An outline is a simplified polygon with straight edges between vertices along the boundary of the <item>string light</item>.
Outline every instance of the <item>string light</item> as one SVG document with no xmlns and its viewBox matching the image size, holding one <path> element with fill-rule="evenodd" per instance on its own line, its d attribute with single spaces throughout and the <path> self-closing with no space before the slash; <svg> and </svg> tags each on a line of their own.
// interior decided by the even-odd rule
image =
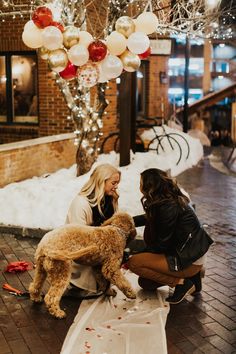
<svg viewBox="0 0 236 354">
<path fill-rule="evenodd" d="M 154 0 L 109 0 L 107 8 L 105 9 L 107 17 L 106 22 L 106 26 L 101 30 L 105 37 L 113 31 L 116 20 L 120 17 L 126 15 L 136 18 L 139 14 L 145 10 L 152 11 L 157 15 L 159 23 L 157 30 L 153 37 L 156 38 L 161 35 L 170 36 L 189 36 L 195 38 L 210 38 L 220 39 L 233 38 L 235 35 L 235 27 L 232 26 L 235 19 L 235 12 L 230 9 L 226 11 L 222 10 L 218 7 L 213 11 L 204 7 L 205 0 L 177 0 L 172 7 L 167 4 L 164 8 L 162 1 Z M 53 73 L 55 81 L 65 99 L 69 112 L 67 116 L 67 121 L 73 121 L 75 126 L 74 131 L 75 137 L 74 142 L 78 147 L 82 146 L 88 153 L 95 156 L 99 150 L 97 146 L 99 139 L 104 135 L 101 131 L 103 124 L 103 116 L 107 116 L 108 112 L 105 110 L 110 101 L 106 97 L 106 91 L 112 88 L 106 83 L 97 85 L 97 98 L 90 95 L 90 90 L 79 85 L 77 78 L 70 82 L 61 78 L 59 74 Z M 28 1 L 24 0 L 20 3 L 15 4 L 13 0 L 2 0 L 3 7 L 0 16 L 2 22 L 5 22 L 5 18 L 9 16 L 14 20 L 20 17 L 29 16 L 39 4 L 49 4 L 61 10 L 61 20 L 65 26 L 78 23 L 80 28 L 86 29 L 87 24 L 90 20 L 86 13 L 90 13 L 94 8 L 93 15 L 98 18 L 93 21 L 101 26 L 101 21 L 98 10 L 97 0 L 92 0 L 87 2 L 75 0 L 55 0 L 51 1 L 35 0 L 30 0 L 30 6 Z M 86 10 L 85 2 L 90 6 L 88 12 Z M 97 37 L 98 28 L 94 28 Z"/>
</svg>

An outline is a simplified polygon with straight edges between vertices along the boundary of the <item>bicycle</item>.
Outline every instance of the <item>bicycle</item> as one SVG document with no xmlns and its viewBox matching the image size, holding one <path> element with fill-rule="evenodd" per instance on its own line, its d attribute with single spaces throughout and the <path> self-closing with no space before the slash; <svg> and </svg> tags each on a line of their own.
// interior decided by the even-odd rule
<svg viewBox="0 0 236 354">
<path fill-rule="evenodd" d="M 187 152 L 185 160 L 187 160 L 189 156 L 190 152 L 190 147 L 188 142 L 186 138 L 181 135 L 181 134 L 173 132 L 174 133 L 167 133 L 165 129 L 164 124 L 161 125 L 163 132 L 163 134 L 159 135 L 157 133 L 154 125 L 147 124 L 143 123 L 142 123 L 138 125 L 138 128 L 149 128 L 153 130 L 155 136 L 148 144 L 147 148 L 145 148 L 145 145 L 143 140 L 140 135 L 136 132 L 136 136 L 140 141 L 144 152 L 151 151 L 155 151 L 159 154 L 159 149 L 160 147 L 164 153 L 165 151 L 163 144 L 163 140 L 166 138 L 172 150 L 175 150 L 173 142 L 178 146 L 179 152 L 179 156 L 176 165 L 178 165 L 181 160 L 183 155 L 183 151 L 181 145 L 175 137 L 176 136 L 177 136 L 182 139 L 185 143 L 187 147 Z M 105 149 L 106 150 L 107 143 L 111 140 L 109 139 L 114 139 L 114 141 L 113 150 L 117 153 L 119 153 L 119 141 L 120 143 L 119 131 L 117 131 L 110 133 L 103 141 L 100 150 L 103 154 Z M 157 146 L 155 147 L 150 146 L 157 140 Z"/>
</svg>

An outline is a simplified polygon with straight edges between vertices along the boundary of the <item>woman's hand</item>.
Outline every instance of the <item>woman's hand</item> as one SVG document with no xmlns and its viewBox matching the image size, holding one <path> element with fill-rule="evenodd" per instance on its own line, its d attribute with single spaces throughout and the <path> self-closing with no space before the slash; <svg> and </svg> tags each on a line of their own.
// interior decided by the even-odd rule
<svg viewBox="0 0 236 354">
<path fill-rule="evenodd" d="M 112 190 L 114 191 L 111 191 L 111 196 L 116 200 L 120 199 L 119 198 L 119 195 L 116 190 Z"/>
</svg>

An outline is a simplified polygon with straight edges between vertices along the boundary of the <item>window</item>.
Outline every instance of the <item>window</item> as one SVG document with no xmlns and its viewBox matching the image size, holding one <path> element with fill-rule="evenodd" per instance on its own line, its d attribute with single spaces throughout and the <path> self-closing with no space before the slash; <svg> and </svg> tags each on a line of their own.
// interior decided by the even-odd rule
<svg viewBox="0 0 236 354">
<path fill-rule="evenodd" d="M 9 52 L 7 53 L 0 53 L 0 123 L 15 124 L 23 123 L 30 124 L 38 124 L 38 92 L 37 69 L 37 57 L 35 53 L 29 52 L 24 53 L 20 52 Z"/>
<path fill-rule="evenodd" d="M 176 106 L 180 106 L 184 105 L 184 85 L 185 63 L 185 58 L 169 58 L 169 69 L 170 87 L 168 91 L 169 101 Z M 189 77 L 188 81 L 189 87 L 189 94 L 188 103 L 190 104 L 199 99 L 203 96 L 202 85 L 202 80 L 204 69 L 204 58 L 190 58 L 189 65 Z"/>
<path fill-rule="evenodd" d="M 135 83 L 134 87 L 132 89 L 132 94 L 134 98 L 135 96 L 135 102 L 136 106 L 135 108 L 137 117 L 146 117 L 147 115 L 147 85 L 149 66 L 149 61 L 147 60 L 142 60 L 139 69 L 133 73 L 132 80 L 133 85 Z M 121 79 L 119 76 L 116 80 L 117 88 L 117 116 L 119 119 L 120 115 L 120 109 L 122 102 L 121 103 L 120 85 Z"/>
</svg>

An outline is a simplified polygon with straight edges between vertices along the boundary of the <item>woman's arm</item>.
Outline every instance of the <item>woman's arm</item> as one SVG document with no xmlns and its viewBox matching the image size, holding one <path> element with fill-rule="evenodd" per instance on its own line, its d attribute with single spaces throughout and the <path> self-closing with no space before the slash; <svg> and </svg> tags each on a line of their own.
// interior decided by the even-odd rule
<svg viewBox="0 0 236 354">
<path fill-rule="evenodd" d="M 73 199 L 73 200 L 69 208 L 66 219 L 66 224 L 70 223 L 74 223 L 82 225 L 92 225 L 93 221 L 92 210 L 90 205 L 86 197 L 78 195 Z"/>
<path fill-rule="evenodd" d="M 174 237 L 175 232 L 178 227 L 178 221 L 179 209 L 178 205 L 171 203 L 167 204 L 164 204 L 158 207 L 156 207 L 150 220 L 149 227 L 150 236 L 151 243 L 153 243 L 158 252 L 162 252 L 166 253 L 174 248 Z"/>
<path fill-rule="evenodd" d="M 140 215 L 138 215 L 133 217 L 134 223 L 135 223 L 135 227 L 137 227 L 144 226 L 146 223 L 146 215 L 144 214 Z"/>
</svg>

